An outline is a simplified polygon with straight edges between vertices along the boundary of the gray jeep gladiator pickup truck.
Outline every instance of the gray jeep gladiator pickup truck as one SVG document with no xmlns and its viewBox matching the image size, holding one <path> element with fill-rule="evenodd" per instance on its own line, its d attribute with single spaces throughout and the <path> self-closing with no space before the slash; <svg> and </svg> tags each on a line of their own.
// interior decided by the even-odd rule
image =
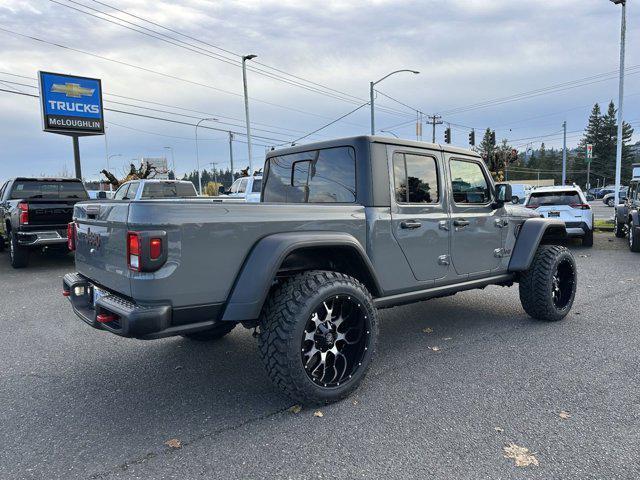
<svg viewBox="0 0 640 480">
<path fill-rule="evenodd" d="M 567 234 L 564 223 L 510 204 L 510 185 L 495 184 L 478 154 L 454 147 L 373 136 L 359 136 L 272 151 L 266 157 L 261 204 L 221 203 L 205 198 L 194 199 L 84 202 L 75 205 L 73 230 L 77 272 L 64 276 L 63 292 L 80 318 L 93 327 L 126 337 L 149 339 L 178 335 L 197 340 L 213 340 L 226 335 L 238 324 L 256 329 L 259 351 L 271 379 L 297 401 L 313 403 L 329 402 L 345 397 L 361 382 L 376 350 L 378 310 L 491 285 L 510 286 L 519 282 L 521 305 L 532 318 L 557 322 L 568 314 L 573 302 L 578 279 L 573 254 L 553 242 Z"/>
</svg>

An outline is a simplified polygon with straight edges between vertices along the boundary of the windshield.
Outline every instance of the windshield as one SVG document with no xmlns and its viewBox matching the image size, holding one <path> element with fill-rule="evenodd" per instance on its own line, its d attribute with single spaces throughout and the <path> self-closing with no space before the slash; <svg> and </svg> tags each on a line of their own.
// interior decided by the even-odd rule
<svg viewBox="0 0 640 480">
<path fill-rule="evenodd" d="M 145 198 L 149 199 L 154 198 L 189 197 L 193 197 L 197 196 L 195 188 L 192 183 L 163 182 L 159 183 L 154 182 L 145 184 L 141 198 Z"/>
<path fill-rule="evenodd" d="M 46 181 L 26 180 L 24 181 L 16 181 L 12 188 L 11 199 L 57 199 L 61 200 L 70 199 L 78 199 L 82 200 L 90 198 L 81 182 L 63 181 Z"/>
<path fill-rule="evenodd" d="M 546 206 L 569 205 L 582 204 L 578 191 L 561 191 L 559 192 L 544 192 L 532 193 L 526 206 L 535 207 Z"/>
</svg>

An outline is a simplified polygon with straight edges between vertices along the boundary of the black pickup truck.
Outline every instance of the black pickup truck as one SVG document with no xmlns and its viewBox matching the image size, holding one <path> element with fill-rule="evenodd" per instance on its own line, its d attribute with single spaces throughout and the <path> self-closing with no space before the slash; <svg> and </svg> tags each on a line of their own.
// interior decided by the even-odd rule
<svg viewBox="0 0 640 480">
<path fill-rule="evenodd" d="M 15 268 L 27 267 L 30 250 L 46 247 L 67 249 L 67 225 L 71 221 L 75 203 L 89 198 L 86 189 L 80 180 L 64 178 L 33 178 L 20 177 L 6 181 L 0 188 L 0 251 L 9 247 L 11 265 Z"/>
</svg>

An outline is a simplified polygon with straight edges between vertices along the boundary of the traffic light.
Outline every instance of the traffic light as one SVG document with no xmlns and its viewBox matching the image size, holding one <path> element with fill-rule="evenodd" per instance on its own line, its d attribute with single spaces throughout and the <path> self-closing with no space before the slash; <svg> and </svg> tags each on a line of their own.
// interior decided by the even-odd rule
<svg viewBox="0 0 640 480">
<path fill-rule="evenodd" d="M 495 131 L 491 131 L 490 135 L 490 139 L 491 145 L 495 146 L 496 144 L 496 138 Z"/>
<path fill-rule="evenodd" d="M 469 134 L 469 143 L 471 146 L 475 146 L 475 130 L 472 130 Z"/>
<path fill-rule="evenodd" d="M 451 128 L 449 127 L 445 129 L 444 135 L 445 143 L 450 144 L 451 142 Z"/>
</svg>

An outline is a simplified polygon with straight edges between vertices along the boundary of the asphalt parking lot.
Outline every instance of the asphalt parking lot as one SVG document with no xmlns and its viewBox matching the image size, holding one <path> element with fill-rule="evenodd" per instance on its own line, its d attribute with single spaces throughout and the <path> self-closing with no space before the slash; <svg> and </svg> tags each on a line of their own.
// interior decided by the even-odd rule
<svg viewBox="0 0 640 480">
<path fill-rule="evenodd" d="M 623 240 L 598 233 L 592 250 L 571 243 L 579 266 L 579 285 L 573 312 L 560 324 L 540 324 L 527 317 L 520 306 L 517 288 L 492 287 L 381 312 L 379 352 L 366 381 L 351 399 L 319 409 L 306 407 L 294 414 L 291 402 L 272 385 L 262 371 L 251 332 L 239 328 L 217 343 L 199 343 L 176 338 L 147 342 L 125 339 L 91 329 L 76 318 L 60 292 L 62 275 L 73 269 L 72 257 L 35 256 L 27 270 L 11 270 L 5 254 L 0 254 L 0 441 L 0 479 L 101 478 L 420 478 L 627 479 L 640 477 L 640 389 L 638 309 L 640 255 L 629 252 Z M 502 450 L 511 443 L 528 449 L 538 464 L 519 468 Z"/>
</svg>

